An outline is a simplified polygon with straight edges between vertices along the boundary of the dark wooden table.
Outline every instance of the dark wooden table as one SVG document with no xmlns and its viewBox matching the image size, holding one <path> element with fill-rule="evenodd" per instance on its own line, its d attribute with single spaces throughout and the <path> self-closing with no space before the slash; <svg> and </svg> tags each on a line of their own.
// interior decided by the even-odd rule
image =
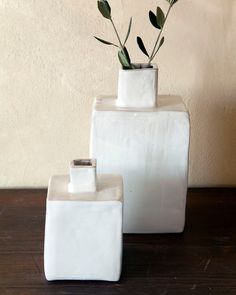
<svg viewBox="0 0 236 295">
<path fill-rule="evenodd" d="M 187 216 L 186 228 L 184 234 L 164 235 L 124 235 L 124 253 L 122 277 L 119 283 L 75 281 L 68 282 L 64 281 L 50 283 L 45 280 L 43 268 L 43 246 L 46 190 L 0 190 L 0 295 L 41 295 L 53 294 L 100 295 L 121 294 L 152 295 L 156 294 L 163 295 L 199 294 L 236 294 L 236 189 L 190 189 L 188 193 Z"/>
</svg>

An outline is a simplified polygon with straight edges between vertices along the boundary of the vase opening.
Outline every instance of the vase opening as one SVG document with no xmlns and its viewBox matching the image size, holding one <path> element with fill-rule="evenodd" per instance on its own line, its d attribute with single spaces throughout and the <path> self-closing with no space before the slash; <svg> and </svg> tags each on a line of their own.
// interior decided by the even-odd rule
<svg viewBox="0 0 236 295">
<path fill-rule="evenodd" d="M 133 64 L 135 68 L 134 70 L 137 69 L 151 69 L 155 67 L 151 64 L 141 63 L 135 63 Z"/>
<path fill-rule="evenodd" d="M 77 160 L 73 160 L 71 164 L 72 167 L 95 167 L 96 165 L 96 160 L 92 159 L 81 159 Z"/>
</svg>

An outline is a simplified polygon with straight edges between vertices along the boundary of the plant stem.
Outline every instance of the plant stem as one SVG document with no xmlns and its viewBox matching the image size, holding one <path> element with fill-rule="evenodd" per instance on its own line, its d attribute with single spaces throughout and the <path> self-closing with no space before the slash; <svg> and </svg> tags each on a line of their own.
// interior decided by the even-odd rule
<svg viewBox="0 0 236 295">
<path fill-rule="evenodd" d="M 111 22 L 117 37 L 120 45 L 120 49 L 123 50 L 123 47 L 125 46 L 123 46 L 120 38 L 118 32 L 112 19 L 111 17 L 110 20 Z"/>
<path fill-rule="evenodd" d="M 112 18 L 110 18 L 110 20 L 114 29 L 116 35 L 118 39 L 121 51 L 122 51 L 125 56 L 127 60 L 130 65 L 129 67 L 130 69 L 134 67 L 133 66 L 129 59 L 129 56 L 127 59 L 127 55 L 124 49 L 125 48 L 124 44 L 122 44 L 121 40 L 115 25 Z"/>
<path fill-rule="evenodd" d="M 157 52 L 155 52 L 157 46 L 161 36 L 163 30 L 167 19 L 169 15 L 170 11 L 172 7 L 171 3 L 170 5 L 167 12 L 164 23 L 160 31 L 157 39 L 153 50 L 151 55 L 149 59 L 148 65 L 150 65 L 155 56 Z"/>
</svg>

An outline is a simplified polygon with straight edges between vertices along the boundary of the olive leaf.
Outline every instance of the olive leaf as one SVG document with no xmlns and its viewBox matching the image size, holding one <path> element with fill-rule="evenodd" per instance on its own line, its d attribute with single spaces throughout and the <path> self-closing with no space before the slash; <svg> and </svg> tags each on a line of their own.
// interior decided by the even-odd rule
<svg viewBox="0 0 236 295">
<path fill-rule="evenodd" d="M 164 25 L 165 21 L 165 15 L 161 8 L 159 7 L 157 7 L 156 13 L 156 17 L 158 26 L 162 29 Z"/>
<path fill-rule="evenodd" d="M 169 2 L 171 6 L 175 4 L 178 0 L 167 0 L 168 4 Z"/>
<path fill-rule="evenodd" d="M 123 50 L 123 52 L 130 66 L 131 61 L 130 58 L 128 51 L 126 47 L 124 47 Z"/>
<path fill-rule="evenodd" d="M 109 1 L 103 0 L 98 0 L 97 3 L 98 8 L 100 12 L 103 16 L 104 17 L 108 19 L 111 19 L 111 8 L 108 2 Z"/>
<path fill-rule="evenodd" d="M 119 48 L 119 46 L 117 46 L 117 45 L 110 42 L 102 39 L 95 36 L 94 37 L 94 38 L 102 43 L 107 45 L 111 45 Z"/>
<path fill-rule="evenodd" d="M 171 5 L 173 5 L 179 0 L 172 0 Z"/>
<path fill-rule="evenodd" d="M 128 29 L 127 34 L 125 39 L 124 44 L 125 45 L 129 37 L 131 31 L 132 23 L 132 18 L 131 16 Z"/>
<path fill-rule="evenodd" d="M 164 36 L 163 36 L 160 41 L 157 51 L 158 52 L 160 48 L 161 48 L 164 43 L 165 39 Z"/>
<path fill-rule="evenodd" d="M 130 64 L 128 60 L 127 59 L 126 54 L 125 56 L 124 51 L 120 50 L 118 53 L 118 57 L 120 62 L 124 68 L 130 68 Z"/>
<path fill-rule="evenodd" d="M 155 14 L 151 11 L 149 11 L 149 19 L 151 23 L 155 28 L 160 29 L 162 28 L 158 25 L 157 21 L 157 18 Z"/>
<path fill-rule="evenodd" d="M 138 36 L 137 38 L 137 42 L 140 49 L 145 55 L 149 57 L 149 55 L 141 38 L 141 37 Z"/>
</svg>

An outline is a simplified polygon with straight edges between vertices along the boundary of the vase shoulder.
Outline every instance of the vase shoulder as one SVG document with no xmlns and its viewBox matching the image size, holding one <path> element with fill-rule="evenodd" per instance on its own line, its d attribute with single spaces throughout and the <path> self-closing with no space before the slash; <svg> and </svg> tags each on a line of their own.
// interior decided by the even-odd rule
<svg viewBox="0 0 236 295">
<path fill-rule="evenodd" d="M 68 193 L 68 184 L 70 183 L 70 179 L 69 175 L 56 175 L 51 177 L 49 182 L 48 193 L 48 198 L 47 196 L 48 201 L 90 201 L 88 202 L 95 201 L 97 202 L 102 201 L 116 201 L 123 202 L 123 181 L 121 176 L 112 174 L 113 175 L 107 174 L 97 174 L 97 190 L 94 192 Z"/>
<path fill-rule="evenodd" d="M 158 100 L 158 105 L 155 107 L 146 108 L 146 107 L 139 108 L 133 107 L 123 107 L 117 106 L 117 97 L 115 96 L 99 96 L 95 98 L 94 105 L 94 111 L 117 111 L 138 112 L 162 112 L 166 111 L 181 112 L 188 112 L 181 96 L 171 95 L 159 95 Z"/>
</svg>

